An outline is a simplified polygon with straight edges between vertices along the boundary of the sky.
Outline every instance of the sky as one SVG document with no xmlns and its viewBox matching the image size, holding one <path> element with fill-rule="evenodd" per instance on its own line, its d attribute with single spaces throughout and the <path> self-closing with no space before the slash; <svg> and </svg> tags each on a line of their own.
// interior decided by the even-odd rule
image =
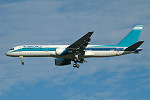
<svg viewBox="0 0 150 100">
<path fill-rule="evenodd" d="M 150 36 L 149 32 L 150 26 L 150 0 L 0 0 L 0 52 L 0 100 L 61 100 L 131 100 L 149 100 L 150 96 L 150 51 L 149 53 L 150 45 Z M 116 44 L 136 25 L 145 25 L 139 39 L 145 41 L 142 45 L 143 50 L 138 54 L 134 54 L 105 58 L 91 58 L 85 59 L 89 62 L 85 64 L 80 64 L 80 69 L 74 68 L 70 65 L 61 67 L 54 65 L 54 58 L 39 58 L 35 57 L 24 58 L 25 65 L 23 67 L 19 58 L 8 57 L 4 54 L 11 48 L 18 45 L 35 44 L 42 44 L 40 45 L 49 44 L 71 44 L 89 31 L 94 31 L 90 44 L 96 45 L 97 44 L 101 45 Z"/>
</svg>

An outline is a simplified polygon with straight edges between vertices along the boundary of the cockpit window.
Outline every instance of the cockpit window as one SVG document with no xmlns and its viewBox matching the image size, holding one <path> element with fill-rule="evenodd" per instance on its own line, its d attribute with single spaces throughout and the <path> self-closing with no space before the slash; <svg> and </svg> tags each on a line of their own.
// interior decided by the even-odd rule
<svg viewBox="0 0 150 100">
<path fill-rule="evenodd" d="M 9 49 L 12 50 L 14 50 L 14 48 Z"/>
</svg>

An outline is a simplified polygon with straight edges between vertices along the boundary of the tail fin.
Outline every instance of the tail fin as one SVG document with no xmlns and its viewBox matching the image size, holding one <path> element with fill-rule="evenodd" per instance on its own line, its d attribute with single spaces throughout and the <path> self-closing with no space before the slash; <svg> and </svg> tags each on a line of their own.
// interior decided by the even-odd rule
<svg viewBox="0 0 150 100">
<path fill-rule="evenodd" d="M 143 27 L 143 25 L 136 25 L 129 33 L 129 34 L 120 41 L 117 45 L 118 46 L 124 47 L 128 47 L 136 43 L 137 42 L 140 35 L 141 31 Z"/>
</svg>

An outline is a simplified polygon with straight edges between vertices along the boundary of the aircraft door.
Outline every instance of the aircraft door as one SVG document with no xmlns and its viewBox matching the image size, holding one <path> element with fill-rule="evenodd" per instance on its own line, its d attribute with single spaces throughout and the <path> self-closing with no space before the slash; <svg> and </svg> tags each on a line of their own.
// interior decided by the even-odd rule
<svg viewBox="0 0 150 100">
<path fill-rule="evenodd" d="M 49 50 L 47 46 L 46 47 L 45 51 L 48 52 Z"/>
<path fill-rule="evenodd" d="M 19 52 L 22 52 L 22 47 L 19 47 Z"/>
<path fill-rule="evenodd" d="M 50 53 L 49 48 L 50 47 L 46 46 L 45 51 L 45 56 L 50 56 Z"/>
<path fill-rule="evenodd" d="M 116 48 L 116 55 L 119 55 L 119 48 Z"/>
</svg>

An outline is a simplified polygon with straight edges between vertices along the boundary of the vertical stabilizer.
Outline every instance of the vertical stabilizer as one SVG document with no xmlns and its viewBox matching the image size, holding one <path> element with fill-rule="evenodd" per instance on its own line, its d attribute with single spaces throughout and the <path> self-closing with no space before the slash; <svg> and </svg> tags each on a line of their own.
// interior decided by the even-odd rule
<svg viewBox="0 0 150 100">
<path fill-rule="evenodd" d="M 136 25 L 129 33 L 129 34 L 120 41 L 117 45 L 118 46 L 124 47 L 128 47 L 136 43 L 137 42 L 140 35 L 141 31 L 143 27 L 143 25 Z"/>
</svg>

